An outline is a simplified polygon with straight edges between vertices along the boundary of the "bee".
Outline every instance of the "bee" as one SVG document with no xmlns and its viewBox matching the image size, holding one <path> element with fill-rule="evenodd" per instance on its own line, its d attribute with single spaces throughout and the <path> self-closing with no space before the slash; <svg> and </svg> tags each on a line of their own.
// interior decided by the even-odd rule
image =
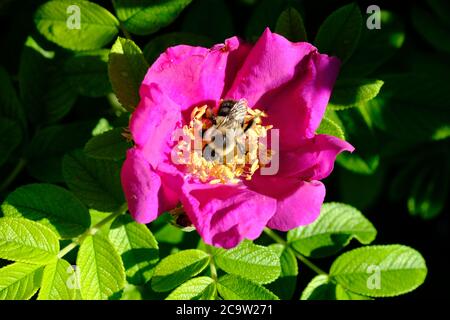
<svg viewBox="0 0 450 320">
<path fill-rule="evenodd" d="M 245 98 L 238 100 L 224 100 L 220 103 L 218 111 L 216 116 L 212 115 L 213 126 L 206 131 L 203 138 L 207 143 L 204 153 L 210 156 L 205 157 L 209 160 L 220 159 L 219 157 L 223 157 L 234 151 L 235 147 L 237 146 L 242 155 L 245 153 L 245 147 L 241 141 L 244 134 L 253 124 L 253 120 L 251 120 L 245 125 L 245 117 L 247 113 L 248 103 Z M 217 136 L 221 136 L 222 139 L 216 139 Z"/>
</svg>

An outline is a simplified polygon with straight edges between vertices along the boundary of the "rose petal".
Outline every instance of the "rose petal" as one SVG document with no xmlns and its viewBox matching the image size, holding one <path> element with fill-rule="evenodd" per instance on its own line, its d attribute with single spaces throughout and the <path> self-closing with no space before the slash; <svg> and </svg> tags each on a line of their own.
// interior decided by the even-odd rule
<svg viewBox="0 0 450 320">
<path fill-rule="evenodd" d="M 215 46 L 211 49 L 201 48 L 202 47 L 176 46 L 171 48 L 161 55 L 148 71 L 140 91 L 142 97 L 146 96 L 146 86 L 152 83 L 157 83 L 160 87 L 162 91 L 166 94 L 184 110 L 205 103 L 212 103 L 220 99 L 224 89 L 230 86 L 235 74 L 243 62 L 250 49 L 249 45 L 243 43 L 236 37 L 225 40 L 225 44 Z"/>
<path fill-rule="evenodd" d="M 278 175 L 285 177 L 302 178 L 302 180 L 321 180 L 327 177 L 333 170 L 335 160 L 338 154 L 344 151 L 353 152 L 354 147 L 347 142 L 336 137 L 322 134 L 320 134 L 310 139 L 304 140 L 300 146 L 296 149 L 282 152 L 280 155 Z"/>
<path fill-rule="evenodd" d="M 276 200 L 251 191 L 245 188 L 232 185 L 215 185 L 196 183 L 186 183 L 183 187 L 182 203 L 190 219 L 205 242 L 205 243 L 226 248 L 231 248 L 235 246 L 244 239 L 249 239 L 253 240 L 259 236 L 269 220 L 274 214 L 276 207 Z"/>
<path fill-rule="evenodd" d="M 277 199 L 277 207 L 275 215 L 271 218 L 268 224 L 268 227 L 282 231 L 287 231 L 294 228 L 311 223 L 319 216 L 321 206 L 325 196 L 325 186 L 319 181 L 311 181 L 309 182 L 291 178 L 284 178 L 277 176 L 267 176 L 255 175 L 247 185 L 250 189 L 270 197 Z"/>
<path fill-rule="evenodd" d="M 140 223 L 149 223 L 157 217 L 159 210 L 159 199 L 158 195 L 161 187 L 161 180 L 158 174 L 156 174 L 138 149 L 133 148 L 127 151 L 127 156 L 121 171 L 121 179 L 122 185 L 128 205 L 129 210 L 134 219 Z"/>
<path fill-rule="evenodd" d="M 130 122 L 130 129 L 135 143 L 150 164 L 156 169 L 161 162 L 169 157 L 169 154 L 173 145 L 172 135 L 176 127 L 180 127 L 181 119 L 180 107 L 169 98 L 162 92 L 156 84 L 150 84 L 147 89 L 147 94 L 141 100 L 137 108 L 132 115 Z"/>
<path fill-rule="evenodd" d="M 304 137 L 312 138 L 322 118 L 341 64 L 337 58 L 318 53 L 316 48 L 305 42 L 293 43 L 281 36 L 273 33 L 267 29 L 255 45 L 237 75 L 235 81 L 227 95 L 235 99 L 246 98 L 252 106 L 266 110 L 269 116 L 268 122 L 280 130 L 280 142 L 283 149 L 295 148 Z"/>
<path fill-rule="evenodd" d="M 289 182 L 285 181 L 283 187 L 279 186 L 280 187 L 277 200 L 277 211 L 268 224 L 268 227 L 282 231 L 287 231 L 300 226 L 309 224 L 315 221 L 320 214 L 320 209 L 323 203 L 325 195 L 325 186 L 319 181 L 312 181 L 308 182 L 304 181 L 296 181 Z"/>
</svg>

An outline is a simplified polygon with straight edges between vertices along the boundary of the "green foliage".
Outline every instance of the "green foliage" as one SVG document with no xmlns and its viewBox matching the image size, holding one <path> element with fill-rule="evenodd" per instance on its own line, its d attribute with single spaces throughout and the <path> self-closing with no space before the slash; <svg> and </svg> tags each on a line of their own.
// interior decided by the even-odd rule
<svg viewBox="0 0 450 320">
<path fill-rule="evenodd" d="M 347 290 L 339 284 L 335 283 L 330 280 L 329 276 L 325 275 L 319 275 L 314 278 L 311 281 L 303 291 L 301 296 L 301 300 L 370 300 L 370 298 L 365 296 L 360 295 Z"/>
<path fill-rule="evenodd" d="M 117 128 L 105 132 L 96 136 L 92 137 L 87 143 L 84 149 L 84 153 L 88 156 L 96 159 L 111 160 L 122 160 L 125 158 L 126 150 L 131 147 L 131 143 L 127 142 L 123 134 L 124 131 L 123 128 Z"/>
<path fill-rule="evenodd" d="M 77 266 L 80 270 L 80 289 L 82 298 L 85 299 L 95 300 L 112 298 L 116 294 L 125 287 L 125 270 L 119 255 L 107 238 L 99 235 L 90 236 L 85 239 L 80 247 L 77 258 Z"/>
<path fill-rule="evenodd" d="M 26 300 L 31 298 L 39 288 L 42 276 L 43 267 L 39 265 L 29 264 L 18 262 L 16 262 L 0 269 L 0 300 Z"/>
<path fill-rule="evenodd" d="M 213 279 L 206 277 L 198 277 L 187 281 L 172 292 L 165 300 L 214 300 L 216 293 L 216 285 Z"/>
<path fill-rule="evenodd" d="M 380 227 L 377 243 L 386 243 L 387 236 L 411 244 L 409 224 L 396 225 L 402 208 L 413 216 L 431 220 L 446 211 L 450 177 L 449 53 L 450 7 L 446 0 L 428 0 L 424 3 L 381 12 L 381 30 L 365 27 L 366 16 L 356 2 L 320 3 L 291 0 L 142 0 L 87 1 L 81 0 L 44 0 L 37 3 L 7 1 L 0 6 L 0 19 L 6 31 L 0 57 L 0 187 L 0 299 L 72 300 L 76 299 L 259 300 L 295 299 L 310 300 L 360 300 L 398 296 L 414 290 L 425 281 L 428 269 L 419 251 L 400 245 L 373 245 L 378 231 L 367 218 L 376 214 L 376 225 Z M 131 115 L 140 102 L 140 87 L 150 65 L 169 47 L 182 44 L 209 48 L 235 35 L 252 44 L 267 27 L 293 42 L 306 41 L 308 33 L 321 53 L 337 56 L 342 64 L 329 104 L 316 133 L 337 136 L 355 146 L 355 152 L 340 154 L 336 162 L 340 165 L 326 183 L 327 195 L 340 202 L 324 203 L 318 220 L 285 233 L 265 229 L 265 234 L 255 241 L 245 240 L 235 248 L 226 250 L 205 244 L 196 232 L 186 232 L 173 224 L 173 213 L 165 213 L 149 225 L 139 224 L 128 213 L 121 185 L 120 172 L 127 150 L 133 146 L 128 128 Z M 433 251 L 440 252 L 441 220 L 426 221 L 422 236 L 432 240 Z M 419 295 L 433 292 L 433 277 L 440 280 L 439 269 L 433 268 L 429 284 Z M 403 201 L 394 212 L 387 212 L 394 201 Z M 318 275 L 310 279 L 306 267 Z M 384 233 L 386 220 L 390 225 L 390 233 Z M 80 10 L 80 23 L 77 27 L 77 6 Z M 323 20 L 321 10 L 332 14 Z M 425 251 L 424 255 L 436 260 L 432 253 Z M 345 252 L 333 260 L 323 259 Z M 237 57 L 232 52 L 228 57 L 231 61 Z"/>
<path fill-rule="evenodd" d="M 29 173 L 35 178 L 41 181 L 54 183 L 63 181 L 62 166 L 63 155 L 67 152 L 82 147 L 86 140 L 90 137 L 93 124 L 90 122 L 77 122 L 75 123 L 49 126 L 42 129 L 38 130 L 25 149 L 24 156 L 27 160 L 27 168 Z"/>
<path fill-rule="evenodd" d="M 450 53 L 450 34 L 449 36 L 450 27 L 447 22 L 436 19 L 436 16 L 431 13 L 416 6 L 413 6 L 411 13 L 411 17 L 413 25 L 415 28 L 423 38 L 425 40 L 435 48 L 444 52 Z M 444 11 L 438 10 L 442 14 Z"/>
<path fill-rule="evenodd" d="M 235 35 L 235 33 L 231 13 L 225 1 L 223 0 L 195 0 L 192 4 L 186 11 L 186 15 L 183 20 L 182 27 L 183 32 L 186 32 L 195 35 L 202 35 L 219 43 Z"/>
<path fill-rule="evenodd" d="M 383 85 L 383 81 L 379 80 L 365 79 L 343 79 L 336 82 L 330 102 L 327 107 L 333 110 L 342 110 L 348 108 L 354 107 L 360 103 L 364 103 L 375 98 L 379 94 L 380 90 Z"/>
<path fill-rule="evenodd" d="M 279 258 L 276 253 L 268 248 L 256 245 L 249 241 L 243 241 L 240 245 L 235 248 L 228 250 L 220 250 L 215 254 L 214 259 L 218 267 L 222 269 L 228 273 L 235 274 L 253 281 L 253 282 L 263 284 L 270 283 L 279 277 L 281 270 Z"/>
<path fill-rule="evenodd" d="M 124 202 L 124 197 L 121 189 L 120 180 L 120 164 L 116 162 L 112 161 L 89 158 L 79 151 L 65 155 L 63 162 L 63 173 L 66 183 L 79 199 L 85 203 L 88 207 L 107 212 L 113 211 L 119 208 Z"/>
<path fill-rule="evenodd" d="M 317 33 L 314 43 L 321 52 L 337 56 L 344 63 L 351 57 L 357 46 L 360 36 L 362 28 L 362 18 L 360 10 L 356 3 L 352 3 L 341 8 L 332 13 L 321 25 Z"/>
<path fill-rule="evenodd" d="M 267 288 L 281 298 L 279 299 L 287 300 L 291 299 L 295 291 L 297 285 L 298 267 L 297 259 L 291 249 L 286 247 L 281 244 L 274 244 L 272 245 L 268 246 L 278 254 L 280 261 L 281 270 L 280 277 L 275 281 L 267 285 Z"/>
<path fill-rule="evenodd" d="M 161 260 L 155 269 L 151 284 L 153 290 L 160 292 L 168 291 L 178 286 L 199 273 L 206 268 L 209 262 L 210 258 L 205 252 L 194 249 L 185 250 L 171 255 Z"/>
<path fill-rule="evenodd" d="M 192 0 L 167 0 L 163 1 L 145 0 L 115 0 L 114 3 L 118 18 L 129 32 L 141 35 L 145 35 L 153 33 L 166 26 L 172 22 Z"/>
<path fill-rule="evenodd" d="M 20 128 L 16 122 L 7 118 L 0 117 L 0 166 L 7 161 L 10 155 L 19 145 L 22 139 Z"/>
<path fill-rule="evenodd" d="M 427 273 L 427 269 L 423 257 L 415 250 L 405 246 L 397 245 L 388 245 L 384 246 L 373 246 L 355 249 L 344 254 L 337 258 L 331 267 L 330 272 L 330 278 L 334 280 L 345 288 L 359 294 L 375 297 L 388 297 L 403 294 L 414 290 L 424 282 Z"/>
<path fill-rule="evenodd" d="M 344 128 L 344 133 L 347 140 L 354 146 L 356 150 L 353 154 L 347 153 L 340 154 L 337 158 L 337 162 L 345 168 L 356 173 L 365 174 L 373 174 L 379 166 L 380 158 L 379 143 L 371 123 L 369 123 L 364 108 L 359 107 L 357 108 L 352 108 L 337 112 L 333 112 L 332 110 L 327 111 L 327 116 L 339 124 L 340 128 Z"/>
<path fill-rule="evenodd" d="M 275 32 L 282 35 L 291 41 L 296 42 L 307 41 L 307 36 L 302 17 L 298 11 L 295 8 L 289 7 L 281 13 L 277 21 Z"/>
<path fill-rule="evenodd" d="M 137 105 L 140 99 L 139 94 L 139 87 L 148 69 L 148 65 L 143 55 L 141 50 L 133 41 L 119 37 L 114 44 L 109 55 L 109 66 L 108 64 L 109 77 L 114 91 L 122 105 L 128 110 L 133 110 Z"/>
<path fill-rule="evenodd" d="M 0 219 L 0 258 L 20 262 L 36 264 L 44 264 L 55 258 L 59 251 L 59 244 L 57 235 L 50 229 L 38 223 L 26 219 L 20 218 L 4 217 Z"/>
<path fill-rule="evenodd" d="M 119 23 L 115 17 L 109 12 L 97 4 L 88 1 L 80 0 L 53 0 L 45 3 L 39 7 L 35 14 L 34 19 L 38 31 L 49 40 L 67 49 L 76 50 L 89 50 L 101 48 L 112 40 L 118 31 Z M 80 19 L 79 26 L 76 25 L 75 19 Z"/>
<path fill-rule="evenodd" d="M 54 261 L 45 266 L 42 278 L 41 287 L 39 291 L 38 300 L 73 300 L 77 297 L 76 280 L 72 284 L 70 281 L 76 277 L 75 271 L 69 263 L 65 260 L 59 259 L 55 259 Z"/>
<path fill-rule="evenodd" d="M 19 80 L 20 96 L 28 118 L 32 123 L 52 123 L 64 117 L 72 108 L 76 99 L 76 93 L 71 87 L 68 81 L 64 81 L 64 74 L 62 66 L 62 60 L 55 57 L 55 52 L 46 50 L 32 37 L 28 37 L 23 48 L 20 60 L 19 73 Z"/>
<path fill-rule="evenodd" d="M 58 234 L 60 238 L 73 238 L 84 232 L 90 225 L 90 218 L 88 210 L 73 194 L 62 188 L 54 185 L 46 184 L 33 184 L 19 187 L 7 197 L 1 207 L 5 216 L 9 217 L 24 218 L 42 223 Z"/>
<path fill-rule="evenodd" d="M 279 300 L 277 296 L 265 288 L 251 281 L 241 277 L 234 275 L 225 275 L 218 280 L 217 289 L 220 295 L 226 300 Z"/>
<path fill-rule="evenodd" d="M 377 232 L 373 225 L 357 210 L 351 206 L 339 203 L 324 203 L 321 209 L 321 213 L 318 219 L 313 223 L 303 227 L 299 227 L 288 232 L 287 238 L 289 243 L 299 252 L 306 256 L 313 257 L 322 257 L 332 255 L 339 251 L 349 243 L 353 237 L 363 244 L 368 244 L 374 241 Z"/>
<path fill-rule="evenodd" d="M 111 242 L 121 256 L 126 272 L 128 282 L 135 285 L 144 284 L 149 281 L 152 276 L 155 266 L 159 259 L 158 249 L 158 245 L 152 234 L 146 226 L 135 222 L 130 216 L 119 216 L 113 223 L 110 228 L 109 234 L 109 238 Z"/>
<path fill-rule="evenodd" d="M 321 122 L 318 129 L 316 131 L 317 134 L 325 134 L 334 136 L 339 138 L 343 140 L 345 140 L 345 136 L 343 131 L 341 127 L 335 122 L 329 118 L 325 117 L 324 117 Z"/>
<path fill-rule="evenodd" d="M 91 97 L 100 97 L 106 95 L 112 91 L 108 76 L 108 60 L 109 50 L 105 49 L 100 49 L 102 50 L 85 51 L 77 53 L 65 60 L 63 68 L 67 76 L 67 79 L 73 89 L 74 89 L 81 95 Z"/>
<path fill-rule="evenodd" d="M 405 38 L 405 34 L 403 25 L 401 19 L 392 12 L 381 10 L 381 29 L 374 29 L 362 28 L 361 36 L 357 47 L 352 55 L 342 68 L 339 78 L 351 78 L 356 76 L 364 77 L 372 73 L 394 56 L 398 49 L 402 48 Z"/>
</svg>

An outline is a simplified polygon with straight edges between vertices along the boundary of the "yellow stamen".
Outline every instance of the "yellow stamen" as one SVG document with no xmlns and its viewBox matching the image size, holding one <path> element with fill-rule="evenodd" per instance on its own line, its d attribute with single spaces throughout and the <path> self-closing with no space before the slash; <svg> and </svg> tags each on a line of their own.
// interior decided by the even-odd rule
<svg viewBox="0 0 450 320">
<path fill-rule="evenodd" d="M 238 142 L 245 146 L 245 155 L 240 155 L 237 142 L 235 146 L 232 154 L 219 160 L 208 160 L 203 157 L 202 153 L 206 143 L 203 139 L 199 146 L 195 146 L 194 139 L 202 139 L 201 133 L 204 132 L 213 125 L 208 116 L 211 112 L 207 105 L 193 108 L 190 124 L 183 126 L 183 134 L 191 140 L 191 143 L 181 140 L 177 145 L 177 153 L 180 157 L 181 164 L 185 165 L 187 173 L 203 182 L 212 184 L 227 183 L 237 184 L 243 179 L 250 180 L 254 173 L 261 167 L 271 159 L 272 151 L 259 141 L 259 138 L 263 138 L 267 136 L 268 130 L 273 129 L 271 125 L 262 126 L 262 118 L 267 116 L 262 110 L 247 108 L 247 112 L 244 122 L 244 128 L 252 121 L 251 127 L 240 137 Z M 189 157 L 181 157 L 185 152 L 189 152 Z M 260 153 L 265 159 L 259 159 Z M 200 146 L 203 150 L 197 150 Z"/>
</svg>

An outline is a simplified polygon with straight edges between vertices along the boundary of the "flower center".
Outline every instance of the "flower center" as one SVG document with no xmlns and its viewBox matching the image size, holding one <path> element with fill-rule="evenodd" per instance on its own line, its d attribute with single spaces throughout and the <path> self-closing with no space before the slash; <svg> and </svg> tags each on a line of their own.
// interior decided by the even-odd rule
<svg viewBox="0 0 450 320">
<path fill-rule="evenodd" d="M 192 112 L 189 124 L 182 127 L 183 139 L 177 143 L 176 148 L 179 163 L 185 165 L 187 173 L 203 182 L 212 184 L 223 183 L 238 183 L 243 179 L 250 180 L 253 174 L 260 168 L 269 164 L 273 154 L 272 150 L 267 148 L 267 132 L 273 127 L 269 125 L 262 125 L 262 118 L 268 117 L 263 111 L 249 108 L 244 99 L 245 104 L 238 109 L 233 107 L 236 101 L 226 100 L 216 112 L 206 105 L 195 107 Z"/>
</svg>

